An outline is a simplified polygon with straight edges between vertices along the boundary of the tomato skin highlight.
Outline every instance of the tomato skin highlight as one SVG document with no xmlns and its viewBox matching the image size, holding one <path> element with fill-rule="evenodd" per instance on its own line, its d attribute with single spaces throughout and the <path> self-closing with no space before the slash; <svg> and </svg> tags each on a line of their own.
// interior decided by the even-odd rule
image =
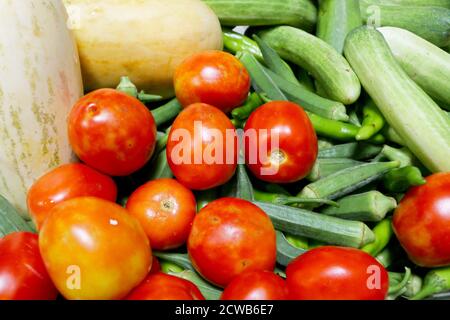
<svg viewBox="0 0 450 320">
<path fill-rule="evenodd" d="M 200 103 L 191 105 L 182 111 L 179 116 L 175 119 L 169 134 L 166 152 L 169 165 L 174 175 L 180 183 L 192 190 L 207 190 L 224 184 L 232 178 L 237 168 L 238 152 L 238 140 L 234 126 L 224 113 L 218 109 L 210 105 Z M 213 157 L 210 162 L 208 164 L 208 157 Z"/>
<path fill-rule="evenodd" d="M 175 276 L 165 274 L 160 272 L 160 273 L 150 275 L 137 287 L 128 295 L 127 300 L 205 300 L 204 297 L 196 286 L 191 282 L 187 280 L 179 278 Z"/>
<path fill-rule="evenodd" d="M 58 293 L 49 276 L 42 260 L 39 250 L 38 239 L 38 235 L 27 232 L 17 232 L 8 235 L 0 239 L 0 300 L 56 300 Z"/>
<path fill-rule="evenodd" d="M 450 265 L 450 173 L 436 173 L 426 178 L 426 184 L 411 188 L 400 202 L 394 213 L 393 220 L 394 231 L 401 244 L 408 254 L 411 260 L 420 266 L 427 267 L 436 267 Z"/>
<path fill-rule="evenodd" d="M 117 197 L 117 187 L 114 181 L 108 176 L 102 174 L 83 164 L 76 163 L 63 165 L 52 170 L 40 178 L 33 184 L 29 190 L 27 198 L 27 204 L 31 215 L 39 230 L 52 208 L 59 203 L 71 199 L 78 197 L 89 196 L 101 198 L 110 201 L 115 202 Z"/>
<path fill-rule="evenodd" d="M 136 219 L 131 216 L 125 209 L 114 203 L 91 197 L 83 197 L 66 201 L 54 207 L 42 228 L 39 237 L 39 245 L 41 254 L 50 276 L 58 289 L 65 298 L 72 300 L 107 300 L 122 299 L 147 276 L 152 264 L 152 257 L 148 239 L 144 231 Z"/>
<path fill-rule="evenodd" d="M 174 179 L 157 179 L 149 182 L 142 186 L 131 195 L 127 203 L 127 209 L 142 225 L 150 241 L 151 247 L 156 250 L 167 250 L 179 247 L 186 242 L 194 219 L 196 214 L 196 202 L 194 194 L 188 189 Z"/>
<path fill-rule="evenodd" d="M 218 286 L 225 287 L 231 282 L 233 278 L 245 271 L 262 270 L 273 271 L 276 260 L 276 240 L 275 231 L 271 221 L 265 212 L 250 202 L 241 199 L 229 198 L 223 198 L 211 202 L 196 215 L 188 241 L 188 251 L 193 265 L 202 276 Z"/>
<path fill-rule="evenodd" d="M 389 284 L 387 271 L 378 261 L 368 254 L 358 249 L 341 247 L 324 246 L 310 250 L 298 257 L 289 264 L 286 270 L 286 279 L 289 290 L 290 299 L 297 300 L 384 300 L 387 295 Z"/>
<path fill-rule="evenodd" d="M 266 104 L 255 110 L 250 116 L 245 126 L 246 139 L 244 140 L 246 161 L 248 167 L 255 176 L 259 179 L 267 182 L 278 183 L 290 183 L 298 181 L 306 177 L 313 167 L 318 155 L 318 140 L 312 124 L 304 110 L 299 106 L 291 102 L 283 101 L 274 101 Z M 264 173 L 262 169 L 275 171 L 270 174 Z M 256 133 L 256 138 L 248 138 L 252 136 L 252 132 Z M 267 154 L 260 154 L 261 150 L 267 150 Z M 277 156 L 271 161 L 271 154 L 282 156 Z"/>
<path fill-rule="evenodd" d="M 113 176 L 127 176 L 141 169 L 151 157 L 156 145 L 156 124 L 150 111 L 138 100 L 114 89 L 101 89 L 90 93 L 79 100 L 73 107 L 69 116 L 68 125 L 69 140 L 74 151 L 83 162 L 101 172 Z"/>
<path fill-rule="evenodd" d="M 221 300 L 288 300 L 288 290 L 285 281 L 280 277 L 272 272 L 266 271 L 251 271 L 249 272 L 245 272 L 235 277 L 225 289 L 221 297 Z"/>
<path fill-rule="evenodd" d="M 207 103 L 215 106 L 225 113 L 227 113 L 244 103 L 248 96 L 251 83 L 249 74 L 242 63 L 235 57 L 228 53 L 220 51 L 205 51 L 193 55 L 187 59 L 177 68 L 174 78 L 174 85 L 177 97 L 181 104 L 186 107 L 194 103 Z"/>
</svg>

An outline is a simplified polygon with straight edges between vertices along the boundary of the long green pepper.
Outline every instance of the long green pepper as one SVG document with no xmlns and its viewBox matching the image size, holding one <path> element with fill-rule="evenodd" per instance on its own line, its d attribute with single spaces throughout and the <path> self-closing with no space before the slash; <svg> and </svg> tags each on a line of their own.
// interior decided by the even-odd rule
<svg viewBox="0 0 450 320">
<path fill-rule="evenodd" d="M 361 140 L 367 140 L 369 139 L 382 130 L 386 122 L 383 116 L 376 106 L 373 100 L 369 99 L 369 101 L 363 106 L 362 110 L 363 114 L 363 118 L 362 125 L 358 132 L 356 136 L 356 140 L 360 141 Z"/>
</svg>

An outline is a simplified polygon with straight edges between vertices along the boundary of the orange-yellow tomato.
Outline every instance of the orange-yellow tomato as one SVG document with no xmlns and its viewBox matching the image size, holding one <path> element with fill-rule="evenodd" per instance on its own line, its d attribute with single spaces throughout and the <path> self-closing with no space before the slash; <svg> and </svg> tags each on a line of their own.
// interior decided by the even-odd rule
<svg viewBox="0 0 450 320">
<path fill-rule="evenodd" d="M 150 240 L 151 247 L 156 250 L 165 250 L 177 248 L 185 243 L 189 235 L 193 220 L 196 214 L 196 202 L 194 194 L 188 189 L 174 179 L 159 179 L 150 182 L 142 186 L 131 195 L 127 203 L 127 208 L 131 215 L 137 218 L 143 227 Z"/>
<path fill-rule="evenodd" d="M 84 197 L 66 201 L 54 207 L 42 228 L 39 238 L 39 245 L 41 254 L 50 276 L 59 291 L 68 299 L 96 300 L 117 299 L 122 299 L 147 276 L 152 264 L 152 256 L 147 236 L 137 220 L 130 215 L 125 209 L 111 202 L 96 198 Z"/>
</svg>

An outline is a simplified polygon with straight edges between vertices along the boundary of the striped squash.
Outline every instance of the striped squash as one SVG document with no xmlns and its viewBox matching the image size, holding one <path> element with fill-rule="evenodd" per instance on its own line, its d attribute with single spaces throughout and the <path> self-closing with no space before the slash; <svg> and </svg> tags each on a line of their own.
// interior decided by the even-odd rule
<svg viewBox="0 0 450 320">
<path fill-rule="evenodd" d="M 66 117 L 71 107 L 83 93 L 80 66 L 75 43 L 67 26 L 67 15 L 63 4 L 58 0 L 17 1 L 13 0 L 1 0 L 0 5 L 0 192 L 20 213 L 24 217 L 28 217 L 26 206 L 26 196 L 27 190 L 34 180 L 53 167 L 72 160 L 73 156 L 68 142 L 66 128 Z"/>
</svg>

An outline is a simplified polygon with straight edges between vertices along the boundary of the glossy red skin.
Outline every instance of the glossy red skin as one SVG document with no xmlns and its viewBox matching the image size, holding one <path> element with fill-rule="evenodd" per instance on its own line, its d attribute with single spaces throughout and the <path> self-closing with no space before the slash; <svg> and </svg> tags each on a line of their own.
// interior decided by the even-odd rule
<svg viewBox="0 0 450 320">
<path fill-rule="evenodd" d="M 159 261 L 154 255 L 152 258 L 152 264 L 151 269 L 149 273 L 150 274 L 156 274 L 160 272 L 161 272 L 161 266 Z"/>
<path fill-rule="evenodd" d="M 411 188 L 406 194 L 399 204 L 393 216 L 393 225 L 395 233 L 401 244 L 408 254 L 412 261 L 421 266 L 426 267 L 434 267 L 450 265 L 450 172 L 434 174 L 426 178 L 426 184 Z"/>
<path fill-rule="evenodd" d="M 250 170 L 258 179 L 269 182 L 276 183 L 289 183 L 298 181 L 308 175 L 312 168 L 317 158 L 318 152 L 318 141 L 313 127 L 307 115 L 301 107 L 294 103 L 283 101 L 275 101 L 266 104 L 260 107 L 251 114 L 245 126 L 245 131 L 248 135 L 251 129 L 256 130 L 256 141 L 253 139 L 245 139 L 246 162 Z M 271 153 L 271 133 L 274 129 L 279 135 L 279 149 L 285 154 L 285 160 L 277 167 L 271 164 L 268 158 Z M 253 150 L 256 144 L 256 151 L 263 147 L 268 151 L 267 158 L 263 159 L 266 155 L 255 157 Z M 265 168 L 270 169 L 271 168 L 278 169 L 275 174 L 264 174 L 260 169 Z M 256 161 L 251 160 L 253 156 Z M 263 129 L 267 129 L 264 133 Z"/>
<path fill-rule="evenodd" d="M 113 176 L 126 176 L 142 168 L 150 158 L 155 149 L 156 139 L 156 124 L 150 111 L 138 100 L 114 89 L 101 89 L 90 93 L 79 100 L 74 106 L 69 116 L 68 123 L 68 129 L 70 142 L 74 151 L 81 160 L 90 166 L 106 174 Z"/>
<path fill-rule="evenodd" d="M 221 300 L 288 300 L 288 291 L 286 282 L 280 277 L 272 272 L 266 271 L 251 271 L 249 272 L 245 272 L 235 277 L 225 289 L 221 297 Z"/>
<path fill-rule="evenodd" d="M 368 254 L 358 249 L 340 247 L 324 246 L 309 251 L 298 257 L 292 262 L 288 266 L 286 270 L 287 279 L 286 279 L 291 299 L 298 300 L 384 300 L 387 294 L 389 284 L 387 271 L 378 261 Z M 373 270 L 367 268 L 376 268 L 378 271 L 380 288 L 369 289 L 368 282 L 371 284 L 370 277 L 374 275 Z"/>
<path fill-rule="evenodd" d="M 245 271 L 273 271 L 276 260 L 276 248 L 275 231 L 270 219 L 267 214 L 250 202 L 244 200 L 232 198 L 223 198 L 212 202 L 202 209 L 196 217 L 188 241 L 188 251 L 192 262 L 197 271 L 210 281 L 218 286 L 225 287 L 237 276 Z"/>
<path fill-rule="evenodd" d="M 137 220 L 129 214 L 127 210 L 114 203 L 102 199 L 89 197 L 70 199 L 54 207 L 42 228 L 39 237 L 39 247 L 43 260 L 51 278 L 62 295 L 68 300 L 109 300 L 122 299 L 148 275 L 152 264 L 152 253 L 147 236 Z M 71 275 L 79 275 L 80 287 L 68 286 Z M 74 265 L 79 271 L 73 271 Z"/>
<path fill-rule="evenodd" d="M 36 181 L 29 190 L 27 199 L 28 209 L 39 230 L 52 208 L 56 205 L 64 201 L 78 197 L 89 196 L 96 197 L 115 202 L 117 195 L 117 187 L 114 181 L 108 176 L 104 175 L 93 169 L 83 164 L 75 163 L 60 166 L 47 173 Z"/>
<path fill-rule="evenodd" d="M 177 180 L 191 190 L 204 190 L 223 185 L 231 179 L 236 171 L 238 155 L 238 141 L 234 126 L 224 113 L 212 106 L 205 104 L 193 104 L 182 111 L 179 116 L 175 119 L 168 137 L 167 150 L 167 156 L 170 167 Z M 203 156 L 196 164 L 195 156 L 209 154 L 208 150 L 217 150 L 222 150 L 223 158 L 220 163 L 206 163 Z M 177 157 L 181 154 L 184 159 L 184 155 L 179 149 L 186 150 L 189 163 L 176 163 Z M 183 142 L 183 138 L 177 138 L 177 133 L 184 132 L 189 134 L 190 143 Z M 210 134 L 216 130 L 225 138 L 217 142 Z M 201 122 L 202 133 L 195 135 L 195 122 Z M 227 151 L 229 152 L 231 161 L 226 160 Z M 226 138 L 227 132 L 232 133 L 231 138 Z M 199 140 L 195 136 L 200 136 Z"/>
<path fill-rule="evenodd" d="M 190 281 L 173 276 L 162 273 L 156 273 L 148 276 L 145 281 L 135 288 L 127 298 L 127 300 L 205 300 L 204 297 L 196 286 Z"/>
<path fill-rule="evenodd" d="M 176 95 L 181 104 L 186 107 L 194 103 L 205 103 L 213 105 L 227 113 L 244 103 L 247 98 L 250 88 L 251 83 L 249 74 L 242 63 L 232 55 L 228 53 L 220 51 L 206 51 L 194 55 L 184 61 L 176 70 L 174 80 Z"/>
<path fill-rule="evenodd" d="M 16 232 L 6 236 L 0 240 L 0 300 L 56 300 L 58 293 L 49 276 L 43 262 L 39 251 L 38 240 L 38 235 L 26 232 Z"/>
<path fill-rule="evenodd" d="M 156 250 L 167 250 L 179 247 L 185 243 L 189 235 L 194 218 L 196 214 L 196 202 L 194 194 L 188 189 L 174 179 L 158 179 L 149 182 L 138 189 L 131 195 L 127 203 L 127 209 L 140 223 L 143 227 L 150 241 L 151 247 Z"/>
</svg>

